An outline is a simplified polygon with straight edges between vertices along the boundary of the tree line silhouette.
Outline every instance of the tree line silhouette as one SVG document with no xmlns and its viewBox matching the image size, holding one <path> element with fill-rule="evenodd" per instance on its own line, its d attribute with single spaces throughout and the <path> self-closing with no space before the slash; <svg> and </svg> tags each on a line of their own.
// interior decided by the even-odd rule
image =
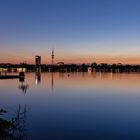
<svg viewBox="0 0 140 140">
<path fill-rule="evenodd" d="M 27 72 L 33 72 L 37 71 L 46 72 L 77 72 L 89 72 L 87 71 L 91 70 L 91 72 L 111 72 L 115 73 L 120 72 L 140 72 L 140 65 L 133 65 L 117 63 L 118 64 L 110 64 L 102 63 L 98 64 L 94 62 L 95 63 L 87 64 L 56 64 L 52 65 L 48 64 L 49 65 L 44 64 L 37 66 L 33 64 L 28 64 L 24 63 L 18 64 L 0 64 L 0 68 L 8 69 L 7 70 L 7 72 L 10 72 L 14 70 L 16 72 L 18 68 L 25 68 Z"/>
</svg>

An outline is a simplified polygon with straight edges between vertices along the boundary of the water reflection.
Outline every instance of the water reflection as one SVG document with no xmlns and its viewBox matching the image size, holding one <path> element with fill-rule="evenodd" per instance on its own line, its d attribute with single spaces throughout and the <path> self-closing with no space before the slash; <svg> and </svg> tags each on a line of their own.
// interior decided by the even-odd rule
<svg viewBox="0 0 140 140">
<path fill-rule="evenodd" d="M 15 108 L 16 104 L 21 104 L 22 106 L 26 104 L 31 110 L 26 121 L 26 126 L 30 131 L 30 135 L 31 139 L 35 140 L 41 139 L 58 140 L 56 139 L 67 140 L 77 139 L 84 140 L 86 139 L 91 140 L 95 139 L 102 140 L 106 139 L 109 140 L 126 140 L 130 139 L 139 140 L 140 136 L 139 132 L 140 128 L 140 93 L 139 95 L 140 87 L 139 85 L 140 81 L 140 74 L 136 73 L 102 73 L 96 72 L 86 73 L 26 73 L 25 81 L 20 81 L 20 88 L 17 90 L 17 85 L 19 84 L 19 80 L 0 80 L 0 103 L 6 108 L 10 107 Z M 19 93 L 19 89 L 24 92 L 28 90 L 29 95 L 23 96 Z M 28 83 L 30 86 L 30 91 L 27 87 Z M 40 84 L 36 87 L 36 82 Z M 19 132 L 22 130 L 20 128 Z"/>
<path fill-rule="evenodd" d="M 52 73 L 51 78 L 51 87 L 53 93 L 54 87 L 54 73 L 52 71 L 51 75 Z"/>
<path fill-rule="evenodd" d="M 36 85 L 37 85 L 41 83 L 41 72 L 35 72 L 35 81 Z"/>
<path fill-rule="evenodd" d="M 18 86 L 18 88 L 24 93 L 25 95 L 28 89 L 29 89 L 29 85 L 24 82 L 24 80 L 20 81 L 20 84 Z"/>
</svg>

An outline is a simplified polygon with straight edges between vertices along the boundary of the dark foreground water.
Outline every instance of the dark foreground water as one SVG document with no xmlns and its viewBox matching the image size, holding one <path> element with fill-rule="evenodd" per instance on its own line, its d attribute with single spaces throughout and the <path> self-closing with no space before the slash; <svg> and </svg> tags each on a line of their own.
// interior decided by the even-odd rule
<svg viewBox="0 0 140 140">
<path fill-rule="evenodd" d="M 8 119 L 14 117 L 16 111 L 19 107 L 26 108 L 26 117 L 24 121 L 24 130 L 23 128 L 25 138 L 31 140 L 140 140 L 140 74 L 136 74 L 126 73 L 122 74 L 100 73 L 70 73 L 70 75 L 61 73 L 43 73 L 39 74 L 31 73 L 27 73 L 26 78 L 24 82 L 20 82 L 17 80 L 0 80 L 0 107 L 5 109 L 9 112 L 4 116 Z"/>
</svg>

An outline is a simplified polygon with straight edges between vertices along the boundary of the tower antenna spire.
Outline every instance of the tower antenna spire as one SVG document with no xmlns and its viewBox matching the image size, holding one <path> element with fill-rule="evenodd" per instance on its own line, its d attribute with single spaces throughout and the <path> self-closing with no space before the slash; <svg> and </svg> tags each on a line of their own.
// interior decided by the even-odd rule
<svg viewBox="0 0 140 140">
<path fill-rule="evenodd" d="M 54 49 L 52 47 L 52 56 L 51 54 L 52 58 L 52 65 L 54 65 Z"/>
</svg>

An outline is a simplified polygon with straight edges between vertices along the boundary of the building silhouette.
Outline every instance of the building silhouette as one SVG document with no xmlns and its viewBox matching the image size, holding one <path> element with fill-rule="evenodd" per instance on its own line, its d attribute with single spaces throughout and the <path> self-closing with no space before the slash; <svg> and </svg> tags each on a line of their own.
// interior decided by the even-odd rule
<svg viewBox="0 0 140 140">
<path fill-rule="evenodd" d="M 41 72 L 41 56 L 35 56 L 35 66 L 36 72 Z"/>
<path fill-rule="evenodd" d="M 36 66 L 40 66 L 41 64 L 41 56 L 35 56 L 35 64 Z"/>
</svg>

